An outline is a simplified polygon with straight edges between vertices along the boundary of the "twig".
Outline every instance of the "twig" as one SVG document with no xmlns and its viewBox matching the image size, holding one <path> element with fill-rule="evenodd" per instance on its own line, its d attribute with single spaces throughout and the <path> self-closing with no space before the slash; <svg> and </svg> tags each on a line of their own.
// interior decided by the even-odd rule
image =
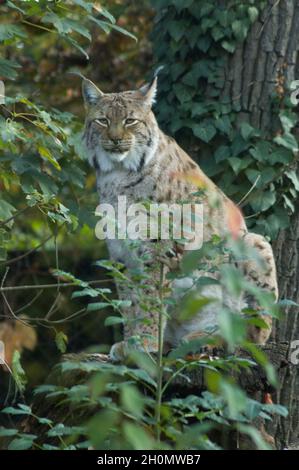
<svg viewBox="0 0 299 470">
<path fill-rule="evenodd" d="M 3 287 L 1 282 L 0 292 L 14 291 L 21 290 L 27 290 L 42 289 L 53 288 L 57 288 L 58 284 L 51 284 L 31 285 L 15 286 L 11 286 Z M 102 283 L 111 282 L 111 280 L 109 279 L 105 279 L 101 280 L 85 281 L 90 285 L 98 283 Z M 71 283 L 65 283 L 59 284 L 59 287 L 70 287 L 75 286 L 80 287 L 79 283 L 73 282 L 69 282 Z"/>
<path fill-rule="evenodd" d="M 35 247 L 26 252 L 19 256 L 11 259 L 0 264 L 0 267 L 3 266 L 12 264 L 28 256 L 40 248 L 52 238 L 55 235 L 51 234 L 39 244 Z"/>
<path fill-rule="evenodd" d="M 4 301 L 13 319 L 20 321 L 23 324 L 27 326 L 29 326 L 29 324 L 22 319 L 16 316 L 7 299 L 2 289 L 4 289 L 4 287 L 3 286 L 6 279 L 7 275 L 9 271 L 9 268 L 7 268 L 3 276 L 1 283 L 1 294 Z"/>
<path fill-rule="evenodd" d="M 7 219 L 3 221 L 0 221 L 0 227 L 7 225 L 9 222 L 13 220 L 26 211 L 31 208 L 28 206 L 18 211 L 13 215 Z"/>
<path fill-rule="evenodd" d="M 252 186 L 249 190 L 242 198 L 238 203 L 237 205 L 240 206 L 246 199 L 251 193 L 256 186 L 261 176 L 262 175 L 258 175 Z"/>
</svg>

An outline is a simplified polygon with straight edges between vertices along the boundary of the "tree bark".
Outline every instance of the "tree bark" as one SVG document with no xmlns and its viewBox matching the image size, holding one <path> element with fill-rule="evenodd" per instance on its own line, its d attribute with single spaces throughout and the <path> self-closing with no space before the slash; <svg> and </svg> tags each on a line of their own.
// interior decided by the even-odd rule
<svg viewBox="0 0 299 470">
<path fill-rule="evenodd" d="M 278 239 L 274 245 L 276 256 L 280 293 L 281 298 L 290 299 L 299 304 L 299 259 L 298 255 L 299 243 L 299 208 L 293 218 L 290 230 L 281 232 Z M 274 422 L 274 433 L 278 444 L 281 448 L 288 447 L 299 440 L 299 382 L 298 365 L 287 369 L 279 370 L 279 389 L 277 393 L 277 401 L 288 408 L 289 412 L 288 418 L 277 418 Z M 292 352 L 292 342 L 299 339 L 299 309 L 295 306 L 290 306 L 285 309 L 282 319 L 276 323 L 273 333 L 273 337 L 276 342 L 285 340 L 289 342 Z"/>
<path fill-rule="evenodd" d="M 271 96 L 273 92 L 284 93 L 283 89 L 285 84 L 299 78 L 298 42 L 299 20 L 299 0 L 269 0 L 267 5 L 260 17 L 253 25 L 246 40 L 237 49 L 231 58 L 225 71 L 225 84 L 221 97 L 229 97 L 240 114 L 239 122 L 246 121 L 255 127 L 272 134 L 277 128 L 277 123 L 271 109 Z M 299 302 L 299 204 L 293 217 L 290 229 L 281 232 L 278 238 L 273 244 L 277 265 L 279 284 L 280 298 Z M 277 392 L 276 401 L 289 409 L 289 418 L 277 418 L 271 426 L 271 430 L 275 435 L 278 448 L 284 448 L 290 446 L 299 439 L 299 376 L 297 367 L 279 368 L 279 388 Z M 292 341 L 299 339 L 299 323 L 298 318 L 299 310 L 295 305 L 285 308 L 282 319 L 275 324 L 272 339 L 277 343 L 285 341 L 292 345 Z"/>
</svg>

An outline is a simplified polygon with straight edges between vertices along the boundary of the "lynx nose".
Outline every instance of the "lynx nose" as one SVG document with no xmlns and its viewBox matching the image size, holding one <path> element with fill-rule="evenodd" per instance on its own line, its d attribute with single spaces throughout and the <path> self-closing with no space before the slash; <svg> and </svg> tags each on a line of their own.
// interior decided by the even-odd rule
<svg viewBox="0 0 299 470">
<path fill-rule="evenodd" d="M 115 145 L 119 145 L 121 143 L 121 139 L 117 138 L 113 138 L 111 139 L 112 141 Z"/>
</svg>

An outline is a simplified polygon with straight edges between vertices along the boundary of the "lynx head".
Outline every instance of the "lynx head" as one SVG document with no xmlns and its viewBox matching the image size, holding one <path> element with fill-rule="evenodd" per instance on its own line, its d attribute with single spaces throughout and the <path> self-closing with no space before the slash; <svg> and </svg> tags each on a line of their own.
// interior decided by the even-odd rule
<svg viewBox="0 0 299 470">
<path fill-rule="evenodd" d="M 85 132 L 84 136 L 88 151 L 90 163 L 98 170 L 106 172 L 121 168 L 133 171 L 140 171 L 152 158 L 156 151 L 158 143 L 158 126 L 151 108 L 155 97 L 157 84 L 156 76 L 151 82 L 136 90 L 117 93 L 103 93 L 91 80 L 83 79 L 82 88 L 86 111 Z"/>
</svg>

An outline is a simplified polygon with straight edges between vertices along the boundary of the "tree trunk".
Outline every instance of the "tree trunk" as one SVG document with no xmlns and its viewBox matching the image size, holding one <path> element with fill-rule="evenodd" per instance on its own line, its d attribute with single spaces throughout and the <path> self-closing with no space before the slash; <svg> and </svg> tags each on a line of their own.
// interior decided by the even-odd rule
<svg viewBox="0 0 299 470">
<path fill-rule="evenodd" d="M 245 42 L 239 46 L 230 60 L 225 74 L 226 79 L 223 91 L 223 97 L 229 96 L 240 113 L 240 122 L 245 120 L 255 127 L 271 133 L 278 128 L 271 111 L 271 95 L 275 89 L 279 94 L 278 87 L 299 77 L 299 63 L 298 58 L 299 0 L 269 0 L 267 6 L 258 20 L 253 25 Z M 292 220 L 292 225 L 290 229 L 280 233 L 279 237 L 273 244 L 276 257 L 279 282 L 280 298 L 292 300 L 299 304 L 299 204 Z M 272 426 L 279 449 L 286 447 L 299 440 L 299 380 L 298 367 L 287 368 L 280 368 L 279 377 L 279 389 L 277 393 L 277 402 L 286 406 L 289 411 L 289 418 L 277 418 Z M 273 333 L 273 338 L 277 343 L 284 341 L 291 342 L 299 338 L 298 308 L 293 306 L 285 309 L 282 320 L 276 323 Z"/>
<path fill-rule="evenodd" d="M 297 212 L 293 217 L 291 229 L 280 233 L 279 237 L 274 246 L 276 257 L 281 298 L 292 299 L 294 302 L 299 303 L 299 251 L 299 206 Z M 277 395 L 277 401 L 287 407 L 289 411 L 289 417 L 285 419 L 277 418 L 274 423 L 274 430 L 278 445 L 282 448 L 294 443 L 299 442 L 299 381 L 298 366 L 286 369 L 281 369 L 279 375 L 279 389 Z M 285 309 L 283 317 L 280 321 L 276 323 L 273 335 L 275 341 L 280 341 L 285 340 L 289 342 L 292 348 L 292 341 L 299 339 L 299 324 L 298 317 L 299 311 L 298 307 L 290 306 Z"/>
</svg>

